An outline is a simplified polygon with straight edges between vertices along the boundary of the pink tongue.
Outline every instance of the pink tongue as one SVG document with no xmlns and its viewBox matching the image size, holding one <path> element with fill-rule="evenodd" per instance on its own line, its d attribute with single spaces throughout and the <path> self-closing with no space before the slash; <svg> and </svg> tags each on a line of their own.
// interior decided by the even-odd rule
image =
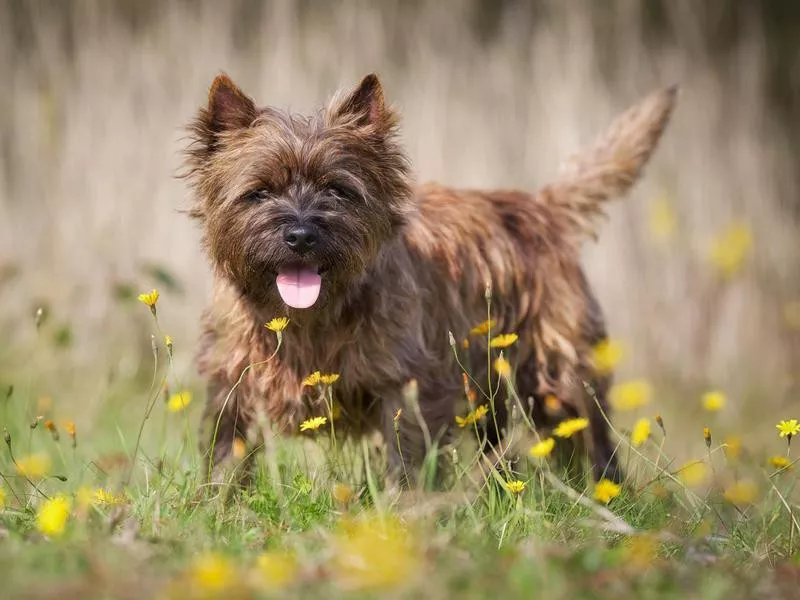
<svg viewBox="0 0 800 600">
<path fill-rule="evenodd" d="M 287 305 L 293 308 L 303 309 L 311 307 L 316 301 L 319 295 L 321 287 L 321 278 L 319 274 L 311 270 L 291 268 L 284 268 L 279 271 L 276 281 L 280 296 Z"/>
</svg>

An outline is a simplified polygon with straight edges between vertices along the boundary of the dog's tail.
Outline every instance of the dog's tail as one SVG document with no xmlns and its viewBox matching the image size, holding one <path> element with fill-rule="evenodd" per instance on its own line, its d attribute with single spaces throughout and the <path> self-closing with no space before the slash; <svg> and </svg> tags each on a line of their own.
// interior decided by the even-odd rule
<svg viewBox="0 0 800 600">
<path fill-rule="evenodd" d="M 539 198 L 560 208 L 563 215 L 581 232 L 594 237 L 596 220 L 603 215 L 603 202 L 624 195 L 640 177 L 643 168 L 652 154 L 668 122 L 677 100 L 679 88 L 675 85 L 654 93 L 629 109 L 617 118 L 603 136 L 592 146 L 573 156 L 563 164 L 557 181 L 542 190 Z"/>
</svg>

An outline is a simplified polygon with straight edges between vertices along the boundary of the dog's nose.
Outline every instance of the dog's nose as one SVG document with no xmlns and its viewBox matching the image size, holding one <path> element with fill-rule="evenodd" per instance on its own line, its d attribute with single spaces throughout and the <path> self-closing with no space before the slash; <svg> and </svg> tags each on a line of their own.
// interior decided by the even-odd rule
<svg viewBox="0 0 800 600">
<path fill-rule="evenodd" d="M 318 242 L 318 237 L 317 233 L 313 227 L 306 225 L 296 225 L 288 228 L 285 232 L 284 237 L 285 244 L 294 251 L 300 254 L 304 254 L 310 251 Z"/>
</svg>

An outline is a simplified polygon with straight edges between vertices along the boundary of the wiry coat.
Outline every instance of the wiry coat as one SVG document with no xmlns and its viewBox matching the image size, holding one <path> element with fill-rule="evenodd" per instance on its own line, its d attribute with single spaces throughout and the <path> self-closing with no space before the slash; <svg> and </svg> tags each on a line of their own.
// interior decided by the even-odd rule
<svg viewBox="0 0 800 600">
<path fill-rule="evenodd" d="M 187 174 L 197 194 L 193 214 L 204 226 L 204 242 L 215 272 L 214 296 L 205 317 L 198 366 L 210 382 L 207 414 L 215 432 L 213 463 L 218 464 L 229 455 L 234 436 L 251 437 L 260 413 L 281 432 L 297 433 L 303 419 L 328 413 L 319 390 L 301 383 L 313 370 L 341 374 L 333 389 L 337 431 L 361 433 L 380 428 L 387 440 L 393 467 L 417 465 L 431 437 L 446 436 L 464 395 L 461 372 L 453 353 L 459 352 L 478 383 L 487 383 L 486 342 L 472 336 L 469 351 L 449 342 L 466 338 L 471 328 L 487 318 L 487 287 L 495 333 L 517 333 L 520 340 L 505 352 L 515 368 L 513 379 L 521 399 L 534 398 L 530 413 L 539 427 L 551 425 L 541 402 L 547 394 L 555 395 L 571 413 L 590 417 L 589 445 L 596 474 L 618 475 L 606 426 L 592 398 L 588 402 L 583 382 L 590 384 L 603 405 L 609 378 L 594 372 L 590 358 L 591 347 L 606 336 L 602 315 L 579 265 L 580 244 L 593 234 L 605 200 L 623 195 L 639 177 L 667 122 L 676 98 L 675 88 L 658 92 L 623 114 L 595 146 L 571 159 L 558 181 L 538 192 L 457 190 L 433 184 L 413 187 L 408 162 L 396 138 L 397 115 L 385 105 L 377 77 L 370 75 L 354 91 L 309 118 L 257 107 L 225 75 L 212 84 L 208 106 L 193 123 Z M 302 259 L 319 267 L 324 278 L 321 298 L 310 310 L 289 309 L 275 290 L 275 274 L 282 265 L 299 260 L 282 241 L 282 229 L 299 219 L 313 223 L 323 233 L 321 246 Z M 403 387 L 412 379 L 417 381 L 419 416 L 407 408 L 399 419 L 400 447 L 395 443 L 395 414 L 405 405 Z M 264 327 L 267 320 L 284 315 L 291 319 L 276 355 L 276 335 Z M 502 430 L 507 419 L 504 397 L 496 402 L 498 424 Z M 487 431 L 490 442 L 497 442 L 496 432 Z"/>
</svg>

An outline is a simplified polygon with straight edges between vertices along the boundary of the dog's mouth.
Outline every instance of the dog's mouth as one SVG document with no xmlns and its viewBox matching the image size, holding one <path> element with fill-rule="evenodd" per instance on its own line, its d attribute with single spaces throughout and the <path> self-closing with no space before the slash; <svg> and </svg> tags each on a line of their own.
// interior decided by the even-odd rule
<svg viewBox="0 0 800 600">
<path fill-rule="evenodd" d="M 325 269 L 312 264 L 295 264 L 281 267 L 278 272 L 276 278 L 277 289 L 284 303 L 292 308 L 301 309 L 307 309 L 314 305 L 318 299 L 321 291 L 322 277 Z"/>
</svg>

